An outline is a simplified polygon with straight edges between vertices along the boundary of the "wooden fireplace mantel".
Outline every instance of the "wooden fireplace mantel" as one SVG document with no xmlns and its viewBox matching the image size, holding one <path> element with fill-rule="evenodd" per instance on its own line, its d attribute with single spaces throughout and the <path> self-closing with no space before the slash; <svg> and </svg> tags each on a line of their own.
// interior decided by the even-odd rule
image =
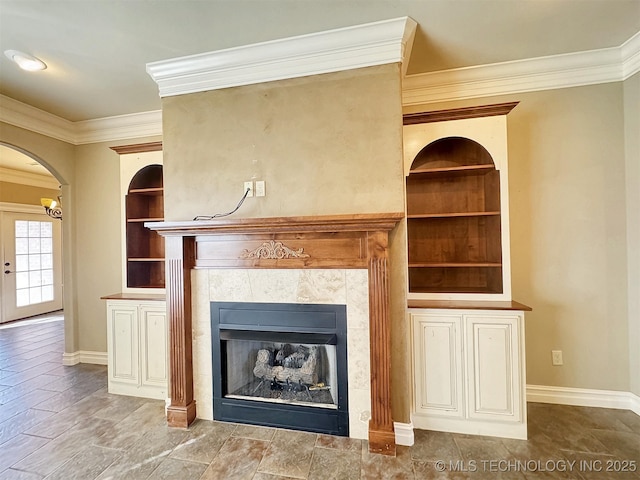
<svg viewBox="0 0 640 480">
<path fill-rule="evenodd" d="M 166 289 L 170 336 L 171 404 L 166 412 L 169 426 L 186 427 L 197 417 L 193 390 L 191 292 L 191 268 L 367 268 L 369 273 L 369 302 L 371 369 L 371 419 L 369 423 L 369 450 L 373 452 L 395 455 L 395 437 L 391 413 L 390 376 L 390 344 L 388 234 L 405 215 L 401 211 L 392 213 L 236 219 L 175 222 L 151 222 L 144 225 L 165 237 L 166 277 Z"/>
</svg>

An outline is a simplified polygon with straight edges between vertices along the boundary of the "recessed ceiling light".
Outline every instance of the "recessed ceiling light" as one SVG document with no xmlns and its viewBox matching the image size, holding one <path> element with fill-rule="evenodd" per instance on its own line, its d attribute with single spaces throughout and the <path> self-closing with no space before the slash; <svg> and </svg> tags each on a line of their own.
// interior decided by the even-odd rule
<svg viewBox="0 0 640 480">
<path fill-rule="evenodd" d="M 8 58 L 14 62 L 22 69 L 28 71 L 35 71 L 47 69 L 47 65 L 39 59 L 35 57 L 20 51 L 14 50 L 6 50 L 5 54 Z"/>
</svg>

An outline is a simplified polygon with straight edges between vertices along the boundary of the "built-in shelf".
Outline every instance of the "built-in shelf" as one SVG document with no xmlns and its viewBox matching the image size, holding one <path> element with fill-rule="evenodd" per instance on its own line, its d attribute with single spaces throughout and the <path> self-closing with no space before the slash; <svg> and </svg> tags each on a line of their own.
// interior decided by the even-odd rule
<svg viewBox="0 0 640 480">
<path fill-rule="evenodd" d="M 414 159 L 407 181 L 407 196 L 409 293 L 477 294 L 502 294 L 501 216 L 499 174 L 489 153 L 475 141 L 460 137 L 447 137 L 435 141 L 424 147 Z"/>
<path fill-rule="evenodd" d="M 164 221 L 163 185 L 162 166 L 155 164 L 144 167 L 135 174 L 129 186 L 126 199 L 126 234 L 127 256 L 127 288 L 163 288 L 165 283 L 164 246 L 164 238 L 143 225 L 147 222 Z"/>
</svg>

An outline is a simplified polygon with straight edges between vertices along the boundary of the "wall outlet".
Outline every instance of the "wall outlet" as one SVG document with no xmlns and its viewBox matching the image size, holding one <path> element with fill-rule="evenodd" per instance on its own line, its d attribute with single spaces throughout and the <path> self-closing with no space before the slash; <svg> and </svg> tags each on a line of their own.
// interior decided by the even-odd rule
<svg viewBox="0 0 640 480">
<path fill-rule="evenodd" d="M 552 365 L 556 366 L 560 366 L 563 365 L 563 354 L 561 350 L 552 350 Z"/>
<path fill-rule="evenodd" d="M 258 197 L 264 197 L 266 193 L 265 188 L 265 181 L 256 181 L 255 184 L 255 196 Z"/>
<path fill-rule="evenodd" d="M 249 194 L 248 192 L 247 197 L 253 197 L 254 195 L 254 190 L 253 181 L 246 181 L 244 182 L 243 195 L 248 190 L 249 190 Z"/>
</svg>

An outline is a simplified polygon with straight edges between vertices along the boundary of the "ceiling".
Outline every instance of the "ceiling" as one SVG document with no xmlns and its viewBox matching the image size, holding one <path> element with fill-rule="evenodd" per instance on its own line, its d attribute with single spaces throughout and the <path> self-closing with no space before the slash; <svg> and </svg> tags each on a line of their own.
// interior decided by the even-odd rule
<svg viewBox="0 0 640 480">
<path fill-rule="evenodd" d="M 13 148 L 4 145 L 0 145 L 0 169 L 5 169 L 16 170 L 33 174 L 50 177 L 52 176 L 48 170 L 34 159 Z"/>
<path fill-rule="evenodd" d="M 619 46 L 640 31 L 640 0 L 150 0 L 146 1 L 116 0 L 28 0 L 0 0 L 0 50 L 16 49 L 37 56 L 49 65 L 45 71 L 28 73 L 20 70 L 2 54 L 0 60 L 0 93 L 70 121 L 78 121 L 161 109 L 157 86 L 145 70 L 146 63 L 243 45 L 405 16 L 411 17 L 419 24 L 407 74 L 419 73 Z"/>
</svg>

